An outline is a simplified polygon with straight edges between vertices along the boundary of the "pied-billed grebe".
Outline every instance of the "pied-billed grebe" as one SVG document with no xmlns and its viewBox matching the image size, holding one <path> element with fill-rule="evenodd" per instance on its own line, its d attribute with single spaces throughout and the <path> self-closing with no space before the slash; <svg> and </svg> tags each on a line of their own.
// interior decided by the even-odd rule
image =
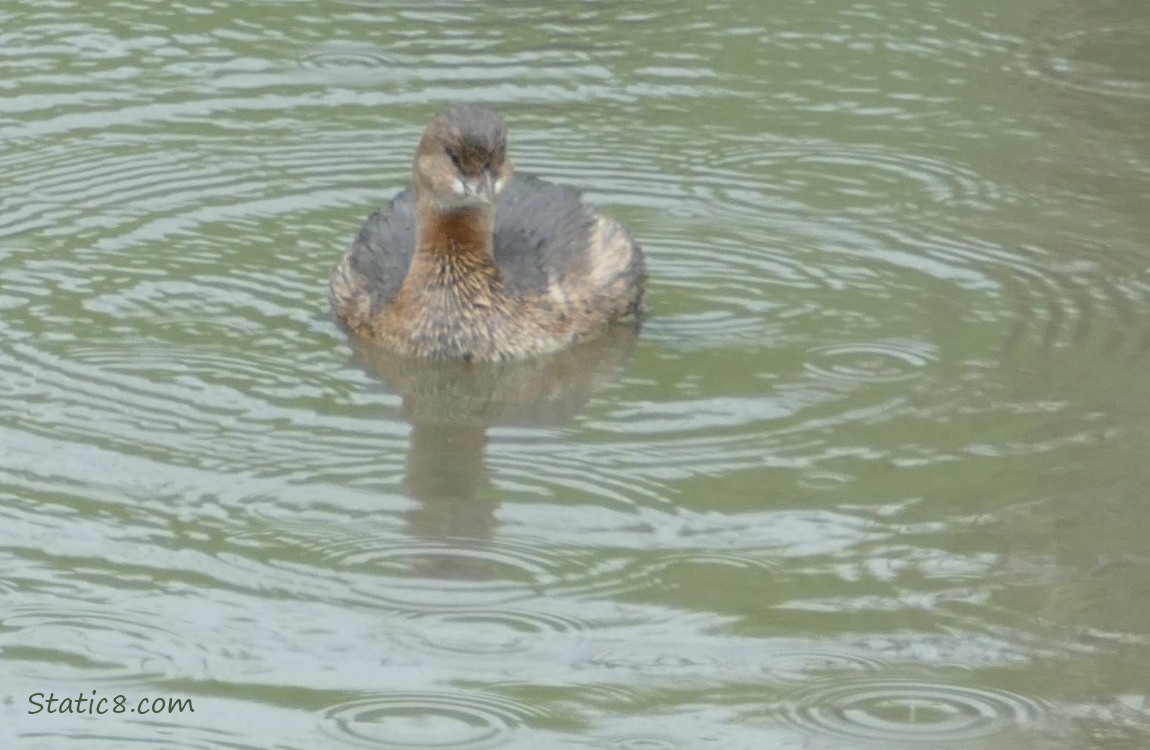
<svg viewBox="0 0 1150 750">
<path fill-rule="evenodd" d="M 551 352 L 590 337 L 616 322 L 637 316 L 642 303 L 645 267 L 640 249 L 623 226 L 582 203 L 576 190 L 522 175 L 512 178 L 512 164 L 507 155 L 507 129 L 500 115 L 475 105 L 460 105 L 439 113 L 424 130 L 413 163 L 413 190 L 406 190 L 366 220 L 357 238 L 331 274 L 331 294 L 337 316 L 354 333 L 401 354 L 432 358 L 492 361 L 525 357 Z"/>
</svg>

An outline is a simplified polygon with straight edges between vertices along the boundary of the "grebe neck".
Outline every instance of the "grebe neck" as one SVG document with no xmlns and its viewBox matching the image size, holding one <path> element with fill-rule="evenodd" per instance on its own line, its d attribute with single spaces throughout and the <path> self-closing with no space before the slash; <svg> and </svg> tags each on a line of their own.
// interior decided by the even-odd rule
<svg viewBox="0 0 1150 750">
<path fill-rule="evenodd" d="M 419 299 L 419 305 L 433 318 L 448 320 L 463 314 L 464 309 L 494 309 L 496 298 L 501 298 L 503 291 L 502 277 L 496 264 L 493 251 L 495 218 L 493 206 L 445 210 L 421 202 L 418 208 L 416 249 L 408 275 L 400 291 L 401 296 L 412 296 Z"/>
<path fill-rule="evenodd" d="M 462 260 L 476 262 L 489 261 L 494 264 L 494 235 L 495 217 L 494 206 L 470 207 L 446 210 L 422 201 L 418 211 L 417 241 L 417 254 L 429 260 L 433 258 Z"/>
</svg>

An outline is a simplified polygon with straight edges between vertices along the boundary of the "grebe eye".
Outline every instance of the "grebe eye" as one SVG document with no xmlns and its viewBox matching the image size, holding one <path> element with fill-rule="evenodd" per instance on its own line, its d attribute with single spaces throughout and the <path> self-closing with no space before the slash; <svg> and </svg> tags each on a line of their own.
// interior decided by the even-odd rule
<svg viewBox="0 0 1150 750">
<path fill-rule="evenodd" d="M 457 169 L 461 168 L 461 164 L 458 152 L 453 149 L 449 148 L 445 150 L 447 154 L 450 158 Z"/>
</svg>

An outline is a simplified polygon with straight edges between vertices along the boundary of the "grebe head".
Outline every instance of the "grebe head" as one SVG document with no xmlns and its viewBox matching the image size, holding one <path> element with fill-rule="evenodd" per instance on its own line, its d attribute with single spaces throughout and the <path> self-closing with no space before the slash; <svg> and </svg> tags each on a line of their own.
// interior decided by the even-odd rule
<svg viewBox="0 0 1150 750">
<path fill-rule="evenodd" d="M 466 208 L 493 207 L 495 198 L 511 179 L 514 168 L 507 156 L 507 130 L 503 119 L 492 111 L 473 105 L 457 105 L 440 112 L 425 129 L 414 159 L 414 186 L 421 199 L 431 198 L 439 209 L 448 211 Z"/>
</svg>

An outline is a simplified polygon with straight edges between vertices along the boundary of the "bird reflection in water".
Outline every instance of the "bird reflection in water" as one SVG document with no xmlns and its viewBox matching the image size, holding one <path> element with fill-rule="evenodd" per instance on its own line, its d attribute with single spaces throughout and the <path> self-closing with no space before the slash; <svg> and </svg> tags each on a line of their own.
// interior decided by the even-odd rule
<svg viewBox="0 0 1150 750">
<path fill-rule="evenodd" d="M 402 397 L 402 413 L 412 426 L 405 465 L 405 490 L 418 506 L 407 515 L 408 531 L 415 539 L 468 547 L 482 546 L 496 535 L 498 499 L 484 490 L 486 475 L 485 461 L 490 428 L 502 426 L 542 427 L 562 425 L 581 413 L 593 395 L 616 380 L 629 362 L 638 337 L 638 323 L 612 327 L 596 338 L 578 346 L 536 358 L 498 362 L 439 361 L 399 356 L 365 342 L 352 342 L 356 359 L 369 374 L 382 380 L 388 390 Z M 494 578 L 496 564 L 478 555 L 419 555 L 412 573 L 439 578 L 480 580 Z"/>
</svg>

